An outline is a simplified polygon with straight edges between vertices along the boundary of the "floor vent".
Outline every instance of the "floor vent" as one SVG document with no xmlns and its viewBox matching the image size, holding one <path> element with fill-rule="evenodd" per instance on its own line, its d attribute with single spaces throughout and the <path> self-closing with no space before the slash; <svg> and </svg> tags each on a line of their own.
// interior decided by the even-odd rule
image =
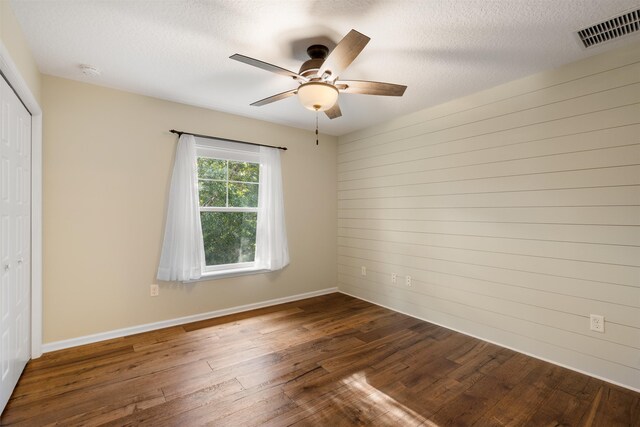
<svg viewBox="0 0 640 427">
<path fill-rule="evenodd" d="M 640 9 L 637 9 L 581 30 L 577 33 L 584 47 L 588 48 L 599 45 L 603 43 L 640 31 Z"/>
</svg>

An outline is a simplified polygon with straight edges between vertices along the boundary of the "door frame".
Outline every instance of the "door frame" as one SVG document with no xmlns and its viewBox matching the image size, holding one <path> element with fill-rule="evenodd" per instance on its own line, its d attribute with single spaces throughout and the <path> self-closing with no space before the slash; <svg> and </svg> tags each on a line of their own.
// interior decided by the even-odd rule
<svg viewBox="0 0 640 427">
<path fill-rule="evenodd" d="M 1 40 L 0 41 L 0 70 L 20 99 L 32 116 L 31 125 L 32 129 L 31 160 L 31 358 L 39 358 L 42 354 L 42 267 L 43 263 L 42 230 L 42 197 L 43 191 L 42 182 L 42 110 L 38 102 L 25 81 Z"/>
</svg>

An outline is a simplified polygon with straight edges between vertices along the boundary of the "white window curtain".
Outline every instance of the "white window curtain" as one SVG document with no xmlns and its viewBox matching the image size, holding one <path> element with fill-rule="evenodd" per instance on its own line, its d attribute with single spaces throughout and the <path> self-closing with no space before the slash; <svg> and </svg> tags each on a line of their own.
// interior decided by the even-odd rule
<svg viewBox="0 0 640 427">
<path fill-rule="evenodd" d="M 256 236 L 256 268 L 274 271 L 281 269 L 289 264 L 289 256 L 285 222 L 280 155 L 280 150 L 267 147 L 260 147 L 260 170 L 258 204 L 258 212 Z"/>
<path fill-rule="evenodd" d="M 157 279 L 164 281 L 181 281 L 194 280 L 201 277 L 204 264 L 204 251 L 199 209 L 197 171 L 196 145 L 194 136 L 183 134 L 179 138 L 171 181 L 164 237 Z"/>
</svg>

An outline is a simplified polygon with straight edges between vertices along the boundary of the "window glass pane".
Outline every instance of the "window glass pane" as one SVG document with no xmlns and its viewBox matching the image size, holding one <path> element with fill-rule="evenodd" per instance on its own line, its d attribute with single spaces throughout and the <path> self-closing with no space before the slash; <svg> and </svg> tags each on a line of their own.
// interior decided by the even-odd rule
<svg viewBox="0 0 640 427">
<path fill-rule="evenodd" d="M 248 212 L 201 212 L 201 220 L 203 235 L 206 265 L 212 265 L 229 264 L 255 261 L 255 249 L 257 214 Z"/>
<path fill-rule="evenodd" d="M 258 207 L 258 184 L 251 184 L 237 183 L 229 182 L 229 207 Z"/>
<path fill-rule="evenodd" d="M 211 159 L 213 158 L 198 157 L 198 178 L 215 179 L 220 179 L 227 180 L 227 163 L 225 160 Z"/>
<path fill-rule="evenodd" d="M 229 180 L 232 181 L 253 182 L 257 183 L 259 179 L 259 164 L 255 163 L 240 162 L 234 161 L 229 161 Z"/>
<path fill-rule="evenodd" d="M 226 207 L 226 182 L 222 181 L 205 181 L 199 180 L 199 194 L 200 206 L 207 207 Z"/>
</svg>

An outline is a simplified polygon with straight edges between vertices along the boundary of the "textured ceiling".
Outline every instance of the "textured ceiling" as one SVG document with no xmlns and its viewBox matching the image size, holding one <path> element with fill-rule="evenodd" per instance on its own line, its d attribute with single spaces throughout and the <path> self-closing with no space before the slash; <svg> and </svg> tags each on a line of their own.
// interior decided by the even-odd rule
<svg viewBox="0 0 640 427">
<path fill-rule="evenodd" d="M 345 79 L 383 81 L 408 85 L 408 89 L 402 98 L 342 94 L 340 100 L 343 117 L 330 121 L 321 114 L 321 132 L 340 135 L 392 118 L 617 47 L 640 39 L 635 35 L 585 51 L 576 42 L 575 31 L 639 5 L 638 0 L 319 0 L 312 1 L 292 0 L 108 0 L 11 0 L 11 6 L 25 33 L 41 72 L 58 76 L 302 128 L 313 129 L 315 122 L 314 113 L 304 109 L 294 97 L 262 107 L 250 107 L 251 102 L 296 87 L 295 81 L 228 59 L 232 53 L 241 53 L 296 71 L 306 58 L 305 49 L 315 41 L 336 42 L 352 28 L 372 38 L 367 47 L 341 77 Z M 101 76 L 91 79 L 80 72 L 78 64 L 91 64 L 101 70 Z"/>
</svg>

